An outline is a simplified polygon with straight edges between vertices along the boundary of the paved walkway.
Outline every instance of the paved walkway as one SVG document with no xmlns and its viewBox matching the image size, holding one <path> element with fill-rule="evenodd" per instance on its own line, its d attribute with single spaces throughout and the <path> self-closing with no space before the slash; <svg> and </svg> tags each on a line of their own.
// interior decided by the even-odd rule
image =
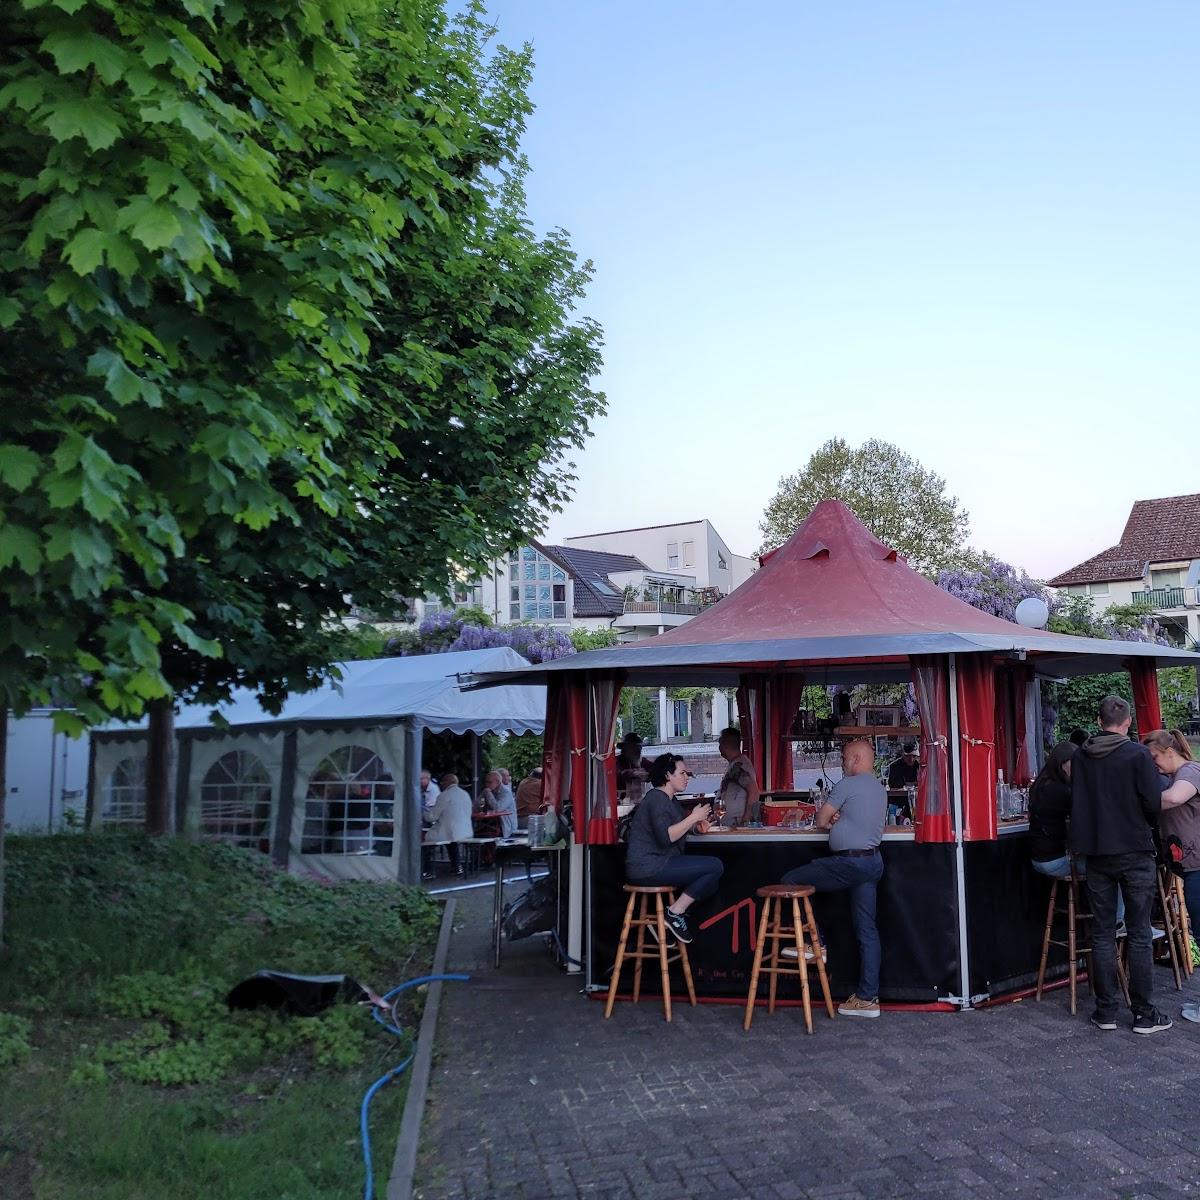
<svg viewBox="0 0 1200 1200">
<path fill-rule="evenodd" d="M 926 1196 L 1101 1198 L 1175 1197 L 1200 1194 L 1196 1095 L 1200 1079 L 1200 1027 L 1178 1020 L 1171 1031 L 1151 1037 L 1092 1029 L 1086 994 L 1078 1018 L 1070 1017 L 1065 993 L 967 1014 L 888 1014 L 876 1021 L 816 1018 L 816 1034 L 806 1037 L 797 1009 L 757 1013 L 751 1034 L 742 1033 L 740 1009 L 728 1005 L 676 1006 L 674 1024 L 666 1026 L 655 998 L 636 1007 L 623 1003 L 605 1023 L 601 1004 L 581 997 L 578 980 L 553 968 L 539 938 L 507 945 L 502 969 L 489 966 L 490 889 L 461 893 L 450 967 L 474 972 L 474 983 L 449 986 L 444 998 L 415 1192 L 421 1200 L 595 1197 L 648 1200 L 783 1200 Z M 1155 969 L 1159 1004 L 1176 1017 L 1181 1000 L 1167 970 Z M 1185 989 L 1186 999 L 1200 999 L 1200 971 Z"/>
</svg>

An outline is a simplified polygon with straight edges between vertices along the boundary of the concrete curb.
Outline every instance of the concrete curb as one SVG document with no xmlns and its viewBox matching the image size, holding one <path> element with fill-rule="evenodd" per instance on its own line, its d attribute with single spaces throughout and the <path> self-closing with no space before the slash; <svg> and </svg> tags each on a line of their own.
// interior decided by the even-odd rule
<svg viewBox="0 0 1200 1200">
<path fill-rule="evenodd" d="M 432 1055 L 443 983 L 434 982 L 429 985 L 417 1038 L 417 1046 L 409 1078 L 409 1085 L 387 1190 L 387 1200 L 411 1200 L 423 1117 L 431 1069 Z M 444 974 L 453 922 L 456 901 L 451 897 L 446 902 L 430 975 Z"/>
</svg>

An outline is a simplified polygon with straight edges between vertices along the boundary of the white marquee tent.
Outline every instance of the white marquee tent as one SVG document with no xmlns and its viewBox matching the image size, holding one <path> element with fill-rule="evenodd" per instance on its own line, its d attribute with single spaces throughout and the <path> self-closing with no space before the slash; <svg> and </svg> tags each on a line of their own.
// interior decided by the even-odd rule
<svg viewBox="0 0 1200 1200">
<path fill-rule="evenodd" d="M 226 726 L 213 725 L 211 705 L 186 706 L 176 717 L 176 822 L 181 831 L 263 849 L 280 865 L 311 870 L 331 876 L 416 882 L 420 877 L 420 804 L 417 781 L 421 768 L 421 731 L 462 733 L 542 733 L 545 713 L 545 688 L 510 686 L 461 692 L 457 680 L 460 674 L 513 670 L 529 665 L 514 650 L 504 648 L 343 663 L 341 680 L 289 698 L 278 716 L 264 712 L 251 691 L 238 691 L 230 703 L 215 707 Z M 143 824 L 145 808 L 146 723 L 105 726 L 93 732 L 87 820 L 94 827 Z"/>
</svg>

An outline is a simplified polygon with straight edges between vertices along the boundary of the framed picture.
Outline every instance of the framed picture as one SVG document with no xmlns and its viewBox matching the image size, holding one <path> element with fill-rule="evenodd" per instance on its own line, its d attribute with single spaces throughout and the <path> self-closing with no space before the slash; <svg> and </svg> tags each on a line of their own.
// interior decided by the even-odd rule
<svg viewBox="0 0 1200 1200">
<path fill-rule="evenodd" d="M 867 727 L 898 727 L 901 722 L 902 709 L 898 706 L 877 705 L 879 706 L 860 706 L 857 711 L 857 725 Z"/>
</svg>

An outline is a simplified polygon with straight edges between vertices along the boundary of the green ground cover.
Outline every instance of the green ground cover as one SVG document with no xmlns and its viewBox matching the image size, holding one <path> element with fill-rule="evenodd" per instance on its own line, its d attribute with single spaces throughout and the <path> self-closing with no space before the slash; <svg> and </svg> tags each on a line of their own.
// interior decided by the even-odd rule
<svg viewBox="0 0 1200 1200">
<path fill-rule="evenodd" d="M 428 971 L 440 910 L 421 890 L 358 882 L 330 885 L 286 875 L 249 850 L 134 835 L 13 837 L 8 841 L 6 953 L 0 964 L 0 1196 L 12 1200 L 137 1200 L 169 1196 L 176 1200 L 340 1200 L 362 1193 L 357 1106 L 366 1087 L 409 1053 L 412 1041 L 387 1034 L 360 1006 L 342 1005 L 314 1018 L 284 1018 L 271 1013 L 229 1013 L 222 1000 L 231 985 L 262 967 L 306 973 L 347 973 L 381 991 Z M 404 1096 L 404 1076 L 381 1091 L 372 1106 L 376 1195 L 383 1195 Z M 401 1025 L 415 1037 L 420 999 L 415 993 L 399 1015 Z"/>
</svg>

